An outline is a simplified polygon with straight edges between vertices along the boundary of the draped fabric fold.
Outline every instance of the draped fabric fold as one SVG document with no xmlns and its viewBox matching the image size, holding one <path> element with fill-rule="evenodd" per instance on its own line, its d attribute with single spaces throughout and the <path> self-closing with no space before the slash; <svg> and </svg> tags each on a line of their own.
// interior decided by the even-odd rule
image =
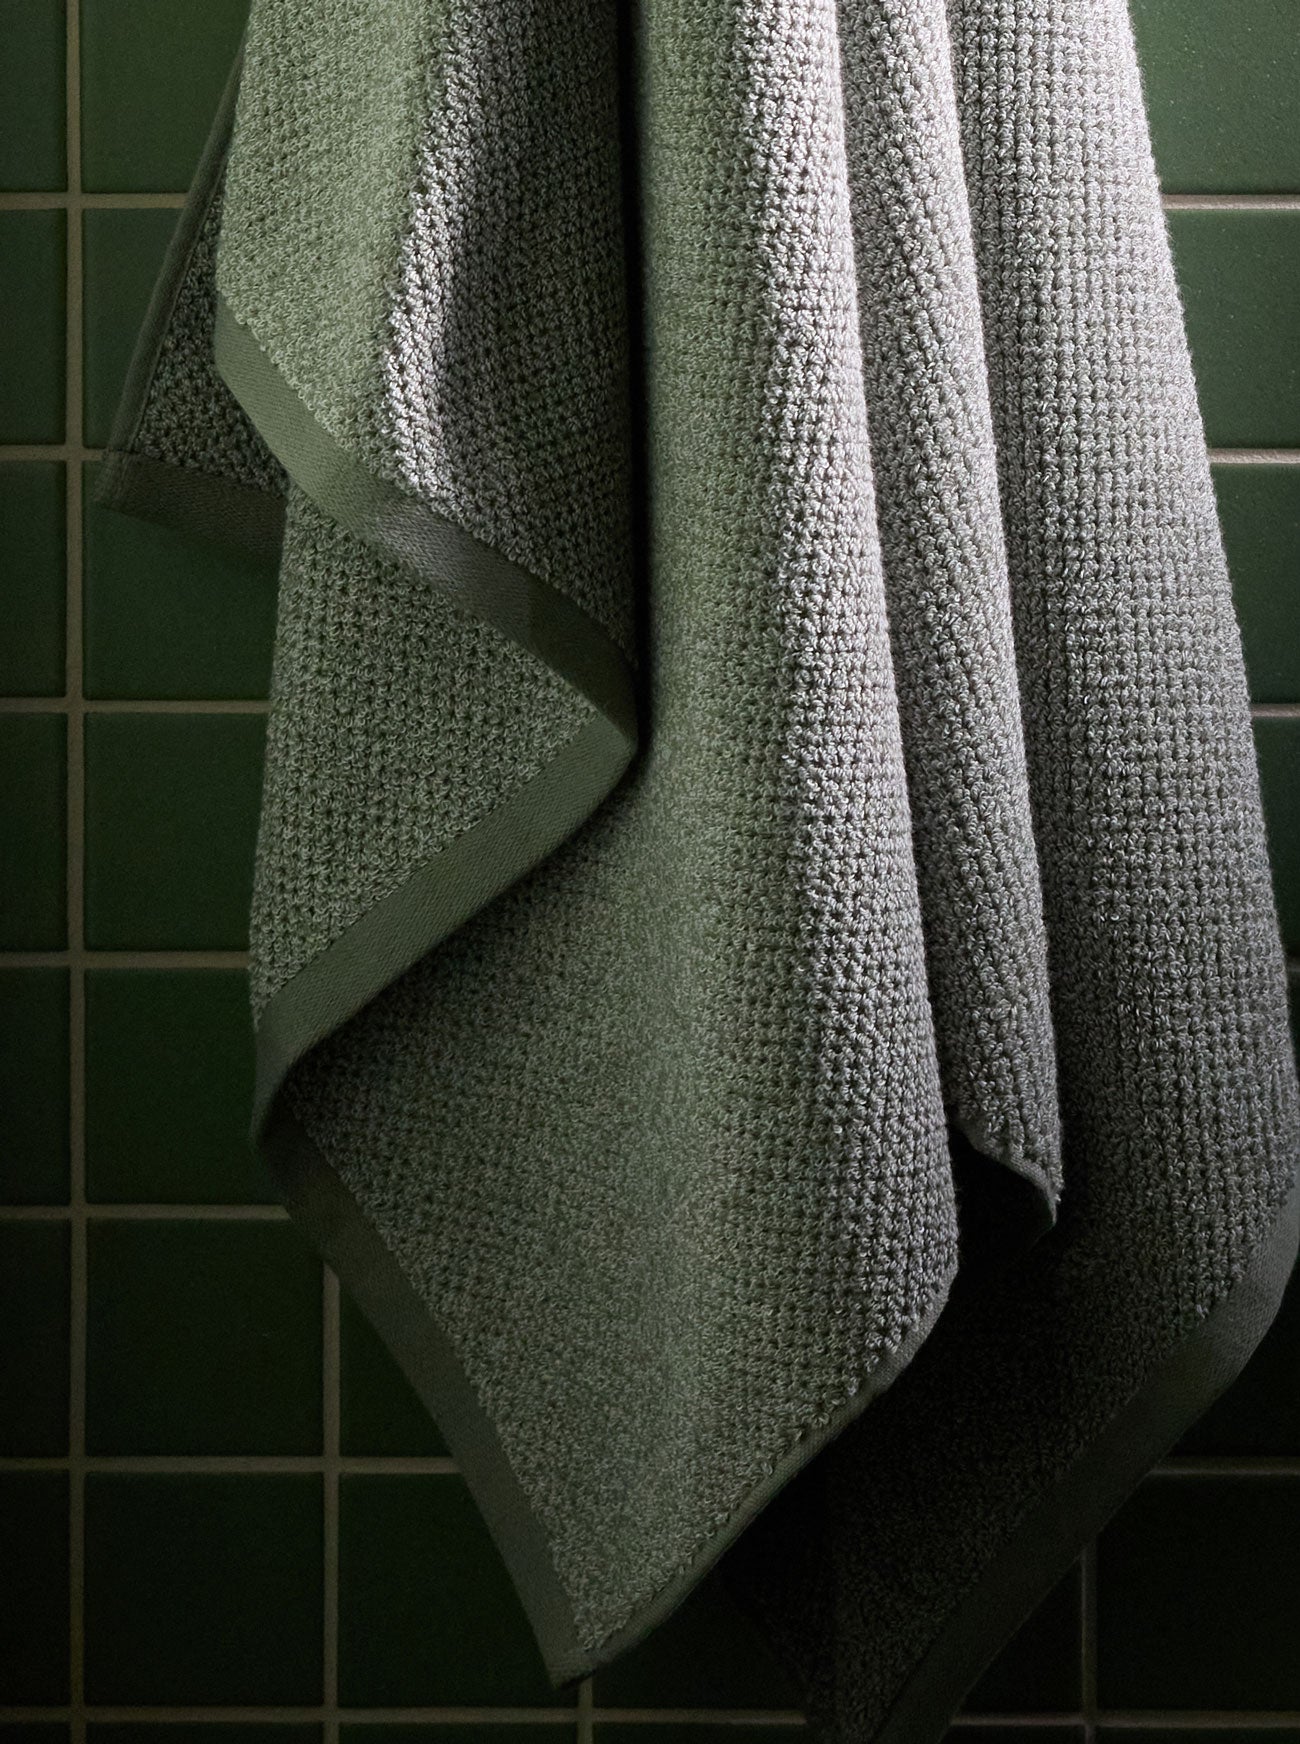
<svg viewBox="0 0 1300 1744">
<path fill-rule="evenodd" d="M 257 1 L 145 324 L 100 479 L 102 501 L 279 556 L 278 628 L 252 919 L 258 1141 L 296 1218 L 373 1321 L 441 1427 L 489 1525 L 557 1685 L 618 1658 L 706 1578 L 760 1623 L 826 1737 L 875 1744 L 936 1742 L 979 1671 L 1148 1468 L 1237 1372 L 1270 1321 L 1297 1247 L 1297 1090 L 1241 651 L 1124 0 L 534 0 Z"/>
</svg>

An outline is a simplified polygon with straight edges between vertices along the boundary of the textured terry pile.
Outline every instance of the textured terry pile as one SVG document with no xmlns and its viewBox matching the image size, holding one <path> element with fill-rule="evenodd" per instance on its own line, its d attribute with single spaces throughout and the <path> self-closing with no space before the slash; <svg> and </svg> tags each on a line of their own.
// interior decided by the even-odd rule
<svg viewBox="0 0 1300 1744">
<path fill-rule="evenodd" d="M 659 1622 L 709 1570 L 765 1628 L 828 1737 L 916 1744 L 939 1738 L 968 1684 L 1129 1488 L 1236 1372 L 1269 1321 L 1295 1250 L 1297 1099 L 1241 652 L 1123 0 L 525 0 L 255 0 L 243 51 L 152 304 L 103 473 L 103 500 L 280 554 L 280 612 L 251 937 L 260 1137 L 289 1205 L 362 1303 L 437 1417 L 495 1535 L 556 1681 L 608 1662 Z"/>
</svg>

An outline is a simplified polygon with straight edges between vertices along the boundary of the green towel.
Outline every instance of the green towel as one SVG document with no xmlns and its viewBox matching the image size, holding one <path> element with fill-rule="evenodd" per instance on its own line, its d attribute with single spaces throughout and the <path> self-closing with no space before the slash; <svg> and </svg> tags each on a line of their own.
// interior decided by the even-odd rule
<svg viewBox="0 0 1300 1744">
<path fill-rule="evenodd" d="M 1130 1489 L 1237 1372 L 1271 1318 L 1297 1246 L 1297 1090 L 1241 652 L 1124 0 L 258 0 L 145 327 L 102 476 L 102 501 L 279 553 L 279 618 L 252 921 L 258 1136 L 291 1210 L 377 1326 L 440 1425 L 500 1548 L 557 1685 L 615 1659 L 706 1578 L 761 1625 L 828 1740 L 934 1744 L 975 1676 Z"/>
</svg>

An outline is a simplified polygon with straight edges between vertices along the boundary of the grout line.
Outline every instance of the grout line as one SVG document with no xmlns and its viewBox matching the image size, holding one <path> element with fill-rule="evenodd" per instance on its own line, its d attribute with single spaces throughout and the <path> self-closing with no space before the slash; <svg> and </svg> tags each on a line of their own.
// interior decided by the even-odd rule
<svg viewBox="0 0 1300 1744">
<path fill-rule="evenodd" d="M 1165 211 L 1196 210 L 1250 212 L 1259 211 L 1300 211 L 1300 194 L 1292 193 L 1248 194 L 1215 193 L 1163 194 L 1162 203 Z"/>
<path fill-rule="evenodd" d="M 340 1583 L 339 1562 L 341 1375 L 341 1309 L 339 1280 L 331 1267 L 322 1267 L 322 1384 L 323 1506 L 323 1647 L 322 1670 L 324 1717 L 323 1744 L 338 1744 L 339 1614 Z"/>
<path fill-rule="evenodd" d="M 56 1221 L 78 1217 L 85 1220 L 287 1222 L 289 1214 L 283 1206 L 270 1203 L 230 1204 L 157 1204 L 86 1202 L 83 1195 L 78 1205 L 0 1205 L 0 1221 Z"/>
<path fill-rule="evenodd" d="M 585 1677 L 579 1684 L 577 1691 L 576 1720 L 576 1744 L 593 1744 L 594 1732 L 594 1680 L 590 1677 Z"/>
<path fill-rule="evenodd" d="M 1097 1543 L 1095 1539 L 1086 1546 L 1079 1564 L 1081 1629 L 1080 1644 L 1081 1714 L 1083 1728 L 1083 1744 L 1095 1744 L 1098 1713 L 1097 1683 Z"/>
<path fill-rule="evenodd" d="M 1207 452 L 1212 465 L 1262 466 L 1269 465 L 1300 465 L 1300 449 L 1284 448 L 1211 448 Z"/>
<path fill-rule="evenodd" d="M 0 444 L 0 463 L 30 461 L 70 461 L 76 459 L 100 459 L 106 451 L 102 449 L 82 447 L 73 448 L 65 438 L 64 442 L 44 444 Z"/>
<path fill-rule="evenodd" d="M 460 1472 L 454 1460 L 444 1456 L 339 1456 L 331 1459 L 323 1455 L 275 1455 L 271 1454 L 189 1455 L 108 1454 L 83 1456 L 80 1463 L 86 1471 L 104 1475 L 188 1476 L 199 1475 L 308 1475 L 331 1472 L 361 1476 L 455 1476 Z M 0 1456 L 0 1472 L 57 1471 L 68 1469 L 69 1457 L 51 1456 Z"/>
<path fill-rule="evenodd" d="M 1300 718 L 1300 703 L 1262 703 L 1251 705 L 1252 718 L 1293 719 Z"/>
<path fill-rule="evenodd" d="M 67 756 L 67 942 L 69 962 L 70 1303 L 69 1522 L 69 1744 L 86 1744 L 85 1684 L 86 1382 L 88 1275 L 85 1152 L 85 984 L 82 956 L 84 945 L 84 734 L 82 712 L 82 467 L 78 455 L 83 443 L 83 233 L 81 219 L 80 0 L 65 0 L 66 155 L 66 332 L 65 477 L 67 520 L 66 671 Z"/>
<path fill-rule="evenodd" d="M 67 190 L 29 190 L 0 192 L 0 210 L 38 210 L 61 209 L 73 214 L 88 209 L 130 210 L 141 209 L 169 209 L 183 206 L 187 194 L 171 192 L 86 192 L 71 187 Z M 69 100 L 69 121 L 74 102 Z M 71 130 L 69 136 L 69 154 L 72 148 Z M 72 171 L 70 164 L 69 177 L 71 182 Z"/>
<path fill-rule="evenodd" d="M 83 713 L 109 715 L 127 714 L 238 715 L 268 714 L 270 709 L 269 700 L 261 699 L 80 699 Z M 0 698 L 0 714 L 35 714 L 61 712 L 73 702 L 69 697 L 32 696 Z"/>
<path fill-rule="evenodd" d="M 100 969 L 179 969 L 246 970 L 248 965 L 248 953 L 239 951 L 187 950 L 168 951 L 87 949 L 83 947 L 75 951 L 0 951 L 0 968 L 38 968 L 61 967 Z"/>
</svg>

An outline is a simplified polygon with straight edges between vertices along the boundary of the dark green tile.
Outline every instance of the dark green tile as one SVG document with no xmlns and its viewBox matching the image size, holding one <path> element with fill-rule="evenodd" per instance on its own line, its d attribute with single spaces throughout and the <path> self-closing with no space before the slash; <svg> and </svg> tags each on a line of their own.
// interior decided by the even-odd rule
<svg viewBox="0 0 1300 1744">
<path fill-rule="evenodd" d="M 1300 446 L 1300 322 L 1296 318 L 1296 286 L 1300 276 L 1300 212 L 1181 210 L 1168 215 L 1203 417 L 1210 446 Z"/>
<path fill-rule="evenodd" d="M 30 1721 L 0 1724 L 0 1744 L 64 1744 L 70 1737 L 70 1726 L 63 1722 Z"/>
<path fill-rule="evenodd" d="M 60 713 L 41 713 L 0 719 L 0 948 L 27 950 L 62 948 L 66 940 L 66 721 Z"/>
<path fill-rule="evenodd" d="M 383 1723 L 343 1722 L 340 1727 L 341 1744 L 575 1744 L 576 1724 L 562 1720 L 535 1722 L 530 1720 L 516 1724 L 475 1722 L 465 1724 L 449 1723 Z M 564 1692 L 556 1692 L 554 1706 L 572 1707 Z M 717 1744 L 731 1744 L 729 1739 Z"/>
<path fill-rule="evenodd" d="M 65 228 L 62 210 L 0 211 L 0 302 L 5 314 L 0 329 L 0 441 L 15 443 L 61 442 L 65 431 Z"/>
<path fill-rule="evenodd" d="M 1300 1293 L 1300 1269 L 1295 1270 L 1275 1320 L 1237 1380 L 1221 1398 L 1183 1437 L 1176 1451 L 1187 1454 L 1289 1457 L 1300 1455 Z"/>
<path fill-rule="evenodd" d="M 312 1723 L 195 1721 L 184 1722 L 131 1721 L 127 1722 L 91 1722 L 87 1728 L 88 1744 L 320 1744 L 323 1728 Z"/>
<path fill-rule="evenodd" d="M 247 976 L 239 970 L 91 970 L 86 980 L 86 1158 L 88 1193 L 93 1202 L 215 1203 L 276 1202 L 275 1187 L 247 1140 L 253 1084 L 251 1027 Z"/>
<path fill-rule="evenodd" d="M 1132 0 L 1131 9 L 1142 67 L 1148 115 L 1163 188 L 1170 192 L 1278 192 L 1300 190 L 1300 35 L 1291 0 Z"/>
<path fill-rule="evenodd" d="M 247 559 L 210 541 L 194 538 L 96 504 L 92 497 L 93 464 L 87 467 L 84 563 L 84 665 L 86 694 L 96 698 L 261 698 L 268 692 L 276 605 L 276 564 Z"/>
<path fill-rule="evenodd" d="M 345 1455 L 388 1456 L 442 1456 L 448 1452 L 433 1420 L 372 1327 L 350 1298 L 344 1293 L 341 1309 L 340 1448 Z"/>
<path fill-rule="evenodd" d="M 991 1723 L 971 1726 L 963 1725 L 952 1728 L 946 1736 L 945 1744 L 1085 1744 L 1085 1734 L 1082 1726 L 1067 1726 L 1001 1725 Z M 1162 1731 L 1159 1736 L 1163 1742 L 1165 1735 Z"/>
<path fill-rule="evenodd" d="M 1222 465 L 1214 468 L 1215 487 L 1253 699 L 1259 702 L 1300 702 L 1300 467 L 1284 465 Z"/>
<path fill-rule="evenodd" d="M 87 443 L 95 447 L 106 445 L 131 355 L 177 214 L 173 208 L 125 210 L 92 209 L 84 212 L 84 417 Z"/>
<path fill-rule="evenodd" d="M 808 1735 L 802 1730 L 792 1733 L 788 1724 L 719 1722 L 637 1721 L 597 1721 L 593 1728 L 594 1744 L 792 1744 Z"/>
<path fill-rule="evenodd" d="M 68 978 L 64 969 L 0 969 L 0 1104 L 3 1138 L 0 1142 L 0 1204 L 59 1204 L 67 1201 L 69 1178 L 69 1126 L 68 1111 L 69 1033 Z"/>
<path fill-rule="evenodd" d="M 597 1703 L 606 1707 L 732 1707 L 797 1709 L 797 1692 L 754 1625 L 740 1611 L 718 1579 L 709 1576 L 641 1646 L 634 1647 L 608 1669 L 597 1673 L 594 1686 Z"/>
<path fill-rule="evenodd" d="M 66 515 L 64 466 L 60 463 L 9 463 L 0 465 L 0 563 L 3 567 L 7 600 L 5 635 L 0 641 L 0 694 L 12 696 L 62 696 L 65 686 Z"/>
<path fill-rule="evenodd" d="M 5 54 L 0 59 L 0 112 L 5 118 L 0 133 L 0 188 L 7 190 L 54 190 L 66 187 L 65 130 L 65 0 L 10 0 L 3 13 Z"/>
<path fill-rule="evenodd" d="M 340 1559 L 340 1700 L 347 1706 L 502 1704 L 554 1705 L 555 1698 L 526 1618 L 470 1495 L 458 1476 L 345 1476 L 341 1488 Z"/>
<path fill-rule="evenodd" d="M 94 948 L 241 949 L 246 946 L 265 721 L 258 715 L 115 714 L 89 716 L 86 725 L 86 940 Z"/>
<path fill-rule="evenodd" d="M 66 1221 L 0 1221 L 0 1397 L 5 1401 L 0 1416 L 0 1456 L 53 1456 L 67 1453 L 69 1386 L 69 1229 Z"/>
<path fill-rule="evenodd" d="M 91 1473 L 86 1485 L 85 1669 L 87 1700 L 98 1705 L 312 1705 L 322 1699 L 322 1490 L 318 1475 L 155 1475 Z"/>
<path fill-rule="evenodd" d="M 247 0 L 130 0 L 81 0 L 82 157 L 84 186 L 95 191 L 178 191 L 189 186 L 247 14 Z"/>
<path fill-rule="evenodd" d="M 963 1708 L 969 1713 L 1046 1713 L 1078 1711 L 1082 1697 L 1080 1640 L 1082 1625 L 1080 1570 L 1076 1567 L 1063 1579 L 1017 1633 L 967 1697 Z"/>
<path fill-rule="evenodd" d="M 1111 1709 L 1153 1708 L 1195 1710 L 1300 1709 L 1300 1581 L 1300 1477 L 1270 1476 L 1258 1478 L 1165 1477 L 1148 1480 L 1102 1533 L 1098 1549 L 1098 1689 L 1101 1705 Z"/>
<path fill-rule="evenodd" d="M 1274 887 L 1277 898 L 1282 935 L 1288 951 L 1300 953 L 1300 719 L 1280 717 L 1256 719 L 1254 725 Z"/>
<path fill-rule="evenodd" d="M 0 1703 L 11 1705 L 61 1704 L 69 1699 L 68 1623 L 70 1602 L 68 1564 L 68 1479 L 64 1472 L 11 1472 L 0 1474 L 0 1584 Z"/>
<path fill-rule="evenodd" d="M 87 1372 L 87 1448 L 92 1454 L 311 1454 L 321 1450 L 321 1266 L 288 1222 L 133 1220 L 96 1219 L 90 1230 Z"/>
<path fill-rule="evenodd" d="M 1096 1734 L 1099 1744 L 1300 1744 L 1300 1725 L 1285 1725 L 1280 1727 L 1228 1726 L 1201 1727 L 1162 1724 L 1158 1731 L 1148 1727 L 1110 1726 L 1102 1724 Z"/>
</svg>

